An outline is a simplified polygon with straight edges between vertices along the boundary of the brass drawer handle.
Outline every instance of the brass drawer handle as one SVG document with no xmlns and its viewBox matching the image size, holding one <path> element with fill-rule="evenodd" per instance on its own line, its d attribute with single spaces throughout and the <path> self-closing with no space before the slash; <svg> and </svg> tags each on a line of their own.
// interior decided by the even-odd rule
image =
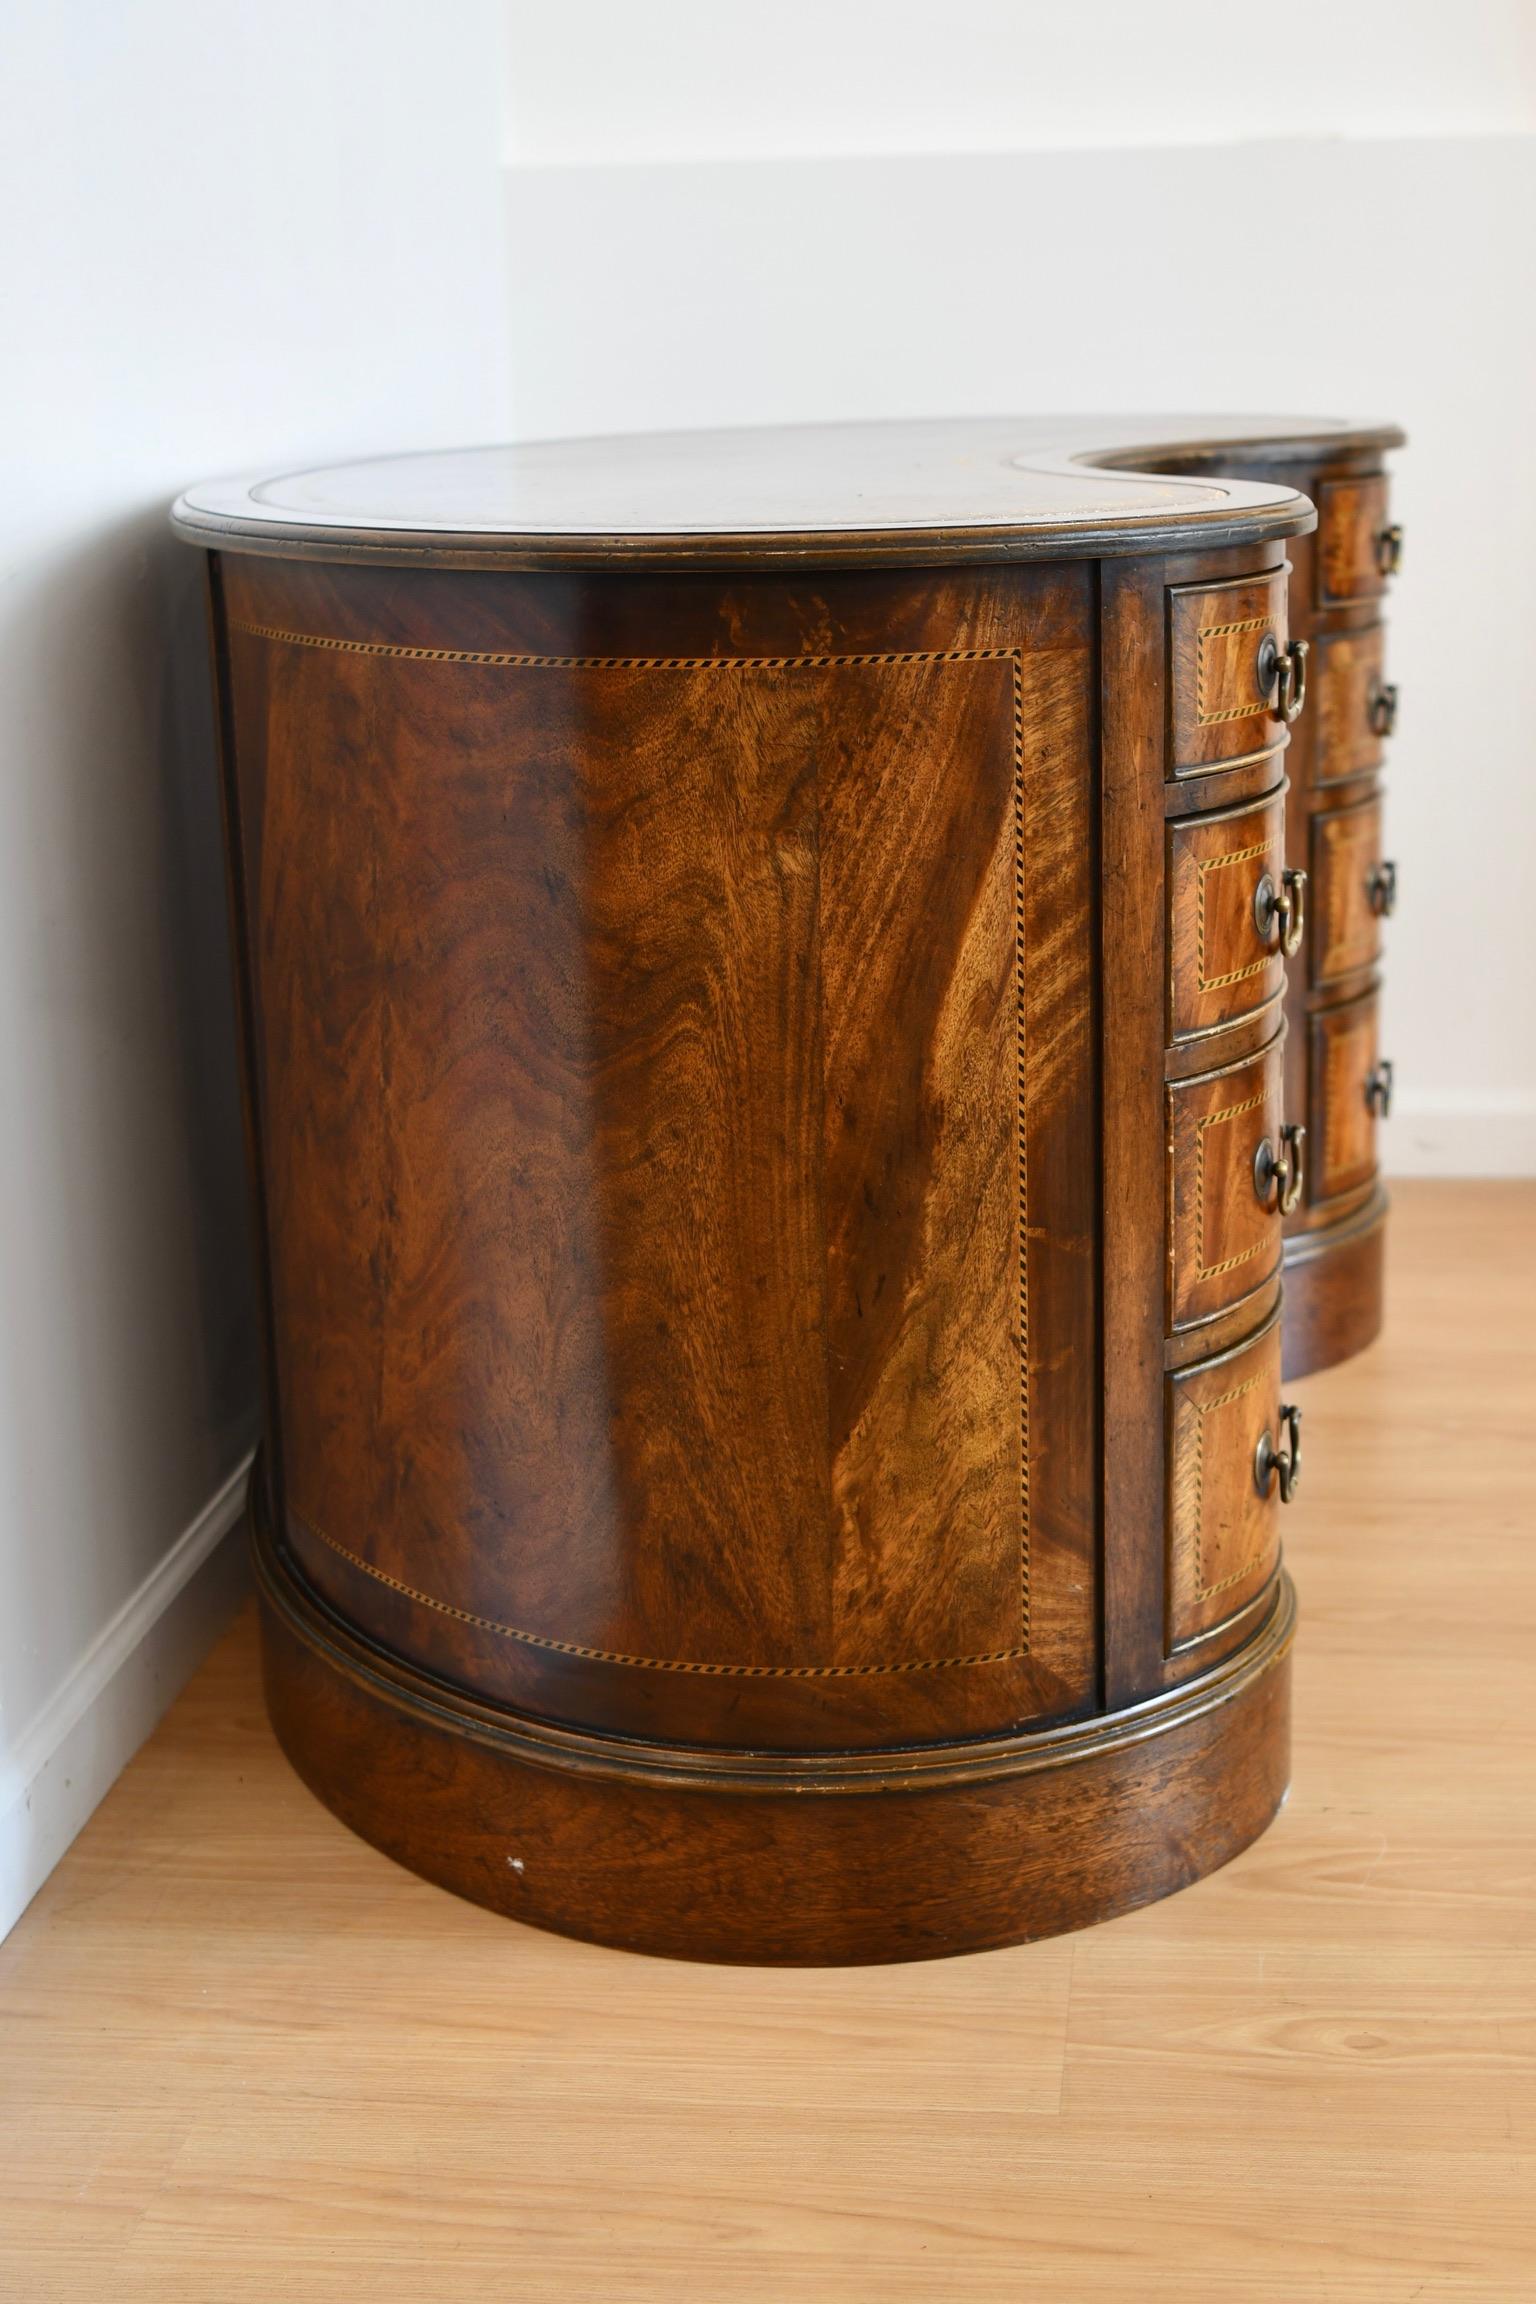
<svg viewBox="0 0 1536 2304">
<path fill-rule="evenodd" d="M 1300 1200 L 1304 1183 L 1304 1152 L 1306 1129 L 1303 1124 L 1287 1123 L 1279 1130 L 1280 1150 L 1276 1151 L 1266 1136 L 1259 1144 L 1254 1159 L 1254 1185 L 1261 1206 L 1283 1215 L 1293 1212 Z"/>
<path fill-rule="evenodd" d="M 1389 1059 L 1380 1059 L 1367 1077 L 1364 1086 L 1365 1100 L 1372 1113 L 1383 1119 L 1390 1115 L 1394 1081 L 1394 1067 Z"/>
<path fill-rule="evenodd" d="M 1394 860 L 1384 860 L 1367 876 L 1365 887 L 1370 910 L 1378 918 L 1390 918 L 1395 910 L 1397 895 L 1397 868 Z"/>
<path fill-rule="evenodd" d="M 1368 719 L 1371 732 L 1382 738 L 1390 737 L 1394 732 L 1398 716 L 1399 690 L 1395 683 L 1378 682 L 1373 686 L 1368 703 Z"/>
<path fill-rule="evenodd" d="M 1384 579 L 1396 576 L 1401 569 L 1403 546 L 1403 530 L 1400 523 L 1393 523 L 1382 528 L 1374 537 L 1374 552 L 1377 571 Z"/>
<path fill-rule="evenodd" d="M 1282 652 L 1274 635 L 1268 632 L 1260 644 L 1256 665 L 1256 675 L 1261 692 L 1267 697 L 1272 688 L 1276 691 L 1269 707 L 1276 717 L 1289 727 L 1298 719 L 1304 707 L 1307 687 L 1307 662 L 1310 644 L 1302 640 L 1292 640 Z"/>
<path fill-rule="evenodd" d="M 1257 1444 L 1254 1461 L 1255 1484 L 1261 1496 L 1268 1496 L 1273 1479 L 1278 1478 L 1281 1502 L 1287 1504 L 1293 1499 L 1300 1482 L 1300 1408 L 1291 1404 L 1280 1404 L 1278 1420 L 1289 1442 L 1288 1450 L 1279 1448 L 1266 1429 Z"/>
<path fill-rule="evenodd" d="M 1267 944 L 1278 942 L 1286 957 L 1294 957 L 1301 945 L 1305 930 L 1308 876 L 1305 870 L 1287 868 L 1282 872 L 1280 889 L 1267 871 L 1258 882 L 1254 898 L 1254 917 L 1261 939 Z"/>
</svg>

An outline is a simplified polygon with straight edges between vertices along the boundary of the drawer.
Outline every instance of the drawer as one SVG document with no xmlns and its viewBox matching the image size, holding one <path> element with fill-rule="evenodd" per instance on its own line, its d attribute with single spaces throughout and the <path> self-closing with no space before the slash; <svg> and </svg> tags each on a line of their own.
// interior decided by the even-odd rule
<svg viewBox="0 0 1536 2304">
<path fill-rule="evenodd" d="M 1281 1328 L 1275 1319 L 1257 1336 L 1235 1350 L 1198 1363 L 1168 1379 L 1168 1550 L 1166 1646 L 1170 1654 L 1201 1640 L 1252 1605 L 1272 1579 L 1279 1564 L 1280 1475 L 1263 1459 L 1262 1444 L 1284 1453 L 1290 1482 L 1292 1433 L 1281 1418 Z"/>
<path fill-rule="evenodd" d="M 1284 1137 L 1282 1038 L 1279 1034 L 1259 1055 L 1218 1071 L 1170 1084 L 1167 1089 L 1171 1165 L 1170 1326 L 1177 1331 L 1218 1315 L 1264 1285 L 1278 1269 L 1282 1252 L 1279 1198 L 1285 1179 L 1265 1175 L 1261 1148 L 1295 1159 L 1295 1145 Z"/>
<path fill-rule="evenodd" d="M 1285 732 L 1278 711 L 1276 676 L 1262 677 L 1273 657 L 1288 646 L 1287 570 L 1282 568 L 1261 576 L 1218 584 L 1172 588 L 1169 597 L 1169 709 L 1170 767 L 1174 774 L 1183 774 L 1279 745 Z"/>
<path fill-rule="evenodd" d="M 1175 1043 L 1240 1020 L 1279 996 L 1284 986 L 1284 958 L 1275 926 L 1262 927 L 1258 891 L 1266 878 L 1273 892 L 1284 891 L 1284 801 L 1279 792 L 1256 806 L 1179 820 L 1168 827 L 1169 1035 Z"/>
<path fill-rule="evenodd" d="M 1310 832 L 1311 919 L 1309 934 L 1311 981 L 1320 990 L 1376 963 L 1381 948 L 1380 920 L 1390 911 L 1395 891 L 1395 869 L 1381 857 L 1381 801 L 1374 797 L 1353 806 L 1320 810 L 1313 815 Z"/>
<path fill-rule="evenodd" d="M 1377 997 L 1374 991 L 1314 1015 L 1310 1021 L 1310 1202 L 1315 1205 L 1353 1191 L 1371 1182 L 1377 1170 L 1376 1123 L 1390 1104 L 1390 1066 L 1384 1066 L 1379 1055 Z"/>
<path fill-rule="evenodd" d="M 1321 483 L 1315 494 L 1319 518 L 1315 556 L 1319 605 L 1325 606 L 1380 597 L 1401 561 L 1401 531 L 1390 523 L 1387 478 L 1378 476 Z"/>
<path fill-rule="evenodd" d="M 1311 672 L 1316 702 L 1313 779 L 1314 786 L 1336 783 L 1374 771 L 1381 763 L 1385 738 L 1392 732 L 1397 712 L 1397 690 L 1384 681 L 1384 629 L 1378 624 L 1359 630 L 1318 636 L 1313 642 Z"/>
</svg>

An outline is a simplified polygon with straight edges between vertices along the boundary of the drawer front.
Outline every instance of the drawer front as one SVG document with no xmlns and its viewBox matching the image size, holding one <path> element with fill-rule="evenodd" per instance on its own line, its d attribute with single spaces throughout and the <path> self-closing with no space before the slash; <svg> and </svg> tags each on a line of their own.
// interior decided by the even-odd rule
<svg viewBox="0 0 1536 2304">
<path fill-rule="evenodd" d="M 1375 598 L 1385 592 L 1395 558 L 1390 529 L 1388 482 L 1383 475 L 1322 483 L 1317 492 L 1319 520 L 1316 550 L 1318 601 L 1323 606 Z"/>
<path fill-rule="evenodd" d="M 1260 654 L 1267 639 L 1283 652 L 1288 643 L 1286 569 L 1262 576 L 1214 585 L 1173 588 L 1170 594 L 1170 761 L 1174 774 L 1187 773 L 1279 744 L 1284 730 L 1274 711 L 1275 682 L 1262 687 L 1259 677 Z"/>
<path fill-rule="evenodd" d="M 1279 891 L 1284 870 L 1284 802 L 1279 792 L 1257 806 L 1216 816 L 1187 818 L 1170 825 L 1168 874 L 1170 981 L 1170 1037 L 1178 1042 L 1241 1019 L 1280 995 L 1284 986 L 1284 959 L 1273 930 L 1268 938 L 1260 929 L 1254 898 L 1264 877 Z"/>
<path fill-rule="evenodd" d="M 1381 864 L 1381 802 L 1374 797 L 1355 806 L 1318 811 L 1311 821 L 1311 975 L 1314 986 L 1321 989 L 1377 962 L 1382 944 L 1374 881 Z"/>
<path fill-rule="evenodd" d="M 1317 716 L 1314 740 L 1313 783 L 1317 785 L 1336 783 L 1374 771 L 1382 760 L 1391 693 L 1384 684 L 1384 629 L 1378 624 L 1362 630 L 1317 636 L 1312 649 Z"/>
<path fill-rule="evenodd" d="M 1376 1104 L 1371 1091 L 1379 1060 L 1377 998 L 1373 992 L 1312 1016 L 1310 1024 L 1311 1201 L 1314 1205 L 1360 1188 L 1373 1180 L 1377 1167 Z"/>
<path fill-rule="evenodd" d="M 1254 1459 L 1265 1434 L 1280 1445 L 1281 1329 L 1275 1320 L 1256 1338 L 1236 1350 L 1199 1363 L 1169 1379 L 1167 1645 L 1170 1654 L 1204 1637 L 1253 1603 L 1273 1577 L 1279 1561 L 1279 1483 L 1272 1476 L 1261 1493 Z"/>
<path fill-rule="evenodd" d="M 1278 1268 L 1282 1252 L 1280 1215 L 1273 1186 L 1263 1191 L 1255 1164 L 1266 1139 L 1274 1152 L 1282 1152 L 1283 1098 L 1282 1039 L 1278 1036 L 1256 1057 L 1221 1071 L 1168 1085 L 1171 1162 L 1170 1322 L 1174 1329 L 1186 1328 L 1223 1312 L 1265 1284 Z"/>
</svg>

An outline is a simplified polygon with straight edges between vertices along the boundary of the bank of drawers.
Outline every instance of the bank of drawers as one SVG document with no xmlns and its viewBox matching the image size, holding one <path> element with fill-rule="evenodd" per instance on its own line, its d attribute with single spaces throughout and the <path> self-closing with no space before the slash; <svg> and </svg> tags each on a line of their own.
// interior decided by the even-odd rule
<svg viewBox="0 0 1536 2304">
<path fill-rule="evenodd" d="M 1377 970 L 1382 950 L 1382 922 L 1396 905 L 1397 871 L 1385 853 L 1378 776 L 1398 715 L 1398 689 L 1386 678 L 1386 636 L 1376 608 L 1401 560 L 1401 531 L 1392 520 L 1385 475 L 1322 481 L 1315 490 L 1320 518 L 1314 554 L 1311 667 L 1316 712 L 1311 731 L 1308 845 L 1311 920 L 1306 965 L 1306 1079 L 1311 1181 L 1296 1225 L 1307 1229 L 1347 1218 L 1376 1185 L 1378 1121 L 1390 1110 L 1392 1074 L 1379 1046 Z"/>
<path fill-rule="evenodd" d="M 1167 1189 L 1164 1416 L 1167 1492 L 1165 1652 L 1169 1677 L 1207 1668 L 1243 1637 L 1269 1600 L 1279 1561 L 1280 1512 L 1299 1478 L 1299 1423 L 1282 1398 L 1279 1288 L 1285 1228 L 1349 1220 L 1375 1189 L 1378 1122 L 1390 1106 L 1392 1078 L 1379 1046 L 1377 979 L 1383 921 L 1396 899 L 1395 871 L 1384 855 L 1377 777 L 1398 711 L 1377 607 L 1401 556 L 1384 477 L 1368 473 L 1318 483 L 1319 527 L 1298 612 L 1306 638 L 1294 641 L 1284 569 L 1170 588 L 1167 619 L 1166 1052 L 1164 1097 Z M 1304 831 L 1287 871 L 1285 812 L 1287 730 L 1305 698 L 1301 752 Z M 1286 1110 L 1286 954 L 1300 996 L 1290 1002 L 1304 1046 L 1291 1052 L 1290 1089 L 1302 1108 Z"/>
<path fill-rule="evenodd" d="M 1285 1112 L 1283 999 L 1287 956 L 1304 924 L 1305 875 L 1286 870 L 1284 778 L 1287 710 L 1304 675 L 1290 644 L 1284 568 L 1220 583 L 1172 587 L 1168 601 L 1168 769 L 1173 798 L 1166 836 L 1166 1081 L 1167 1230 L 1165 1428 L 1167 1495 L 1165 1650 L 1172 1676 L 1217 1661 L 1266 1603 L 1278 1565 L 1281 1495 L 1292 1483 L 1294 1437 L 1282 1399 L 1279 1306 L 1283 1213 L 1304 1187 L 1305 1134 Z M 1190 809 L 1195 778 L 1241 797 L 1227 805 Z"/>
</svg>

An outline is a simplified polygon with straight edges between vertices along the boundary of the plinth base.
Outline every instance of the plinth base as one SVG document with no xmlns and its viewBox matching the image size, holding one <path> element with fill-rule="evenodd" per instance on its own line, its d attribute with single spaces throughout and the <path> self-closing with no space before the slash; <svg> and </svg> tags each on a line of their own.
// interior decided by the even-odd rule
<svg viewBox="0 0 1536 2304">
<path fill-rule="evenodd" d="M 1302 1377 L 1339 1364 L 1372 1343 L 1381 1329 L 1383 1313 L 1385 1224 L 1389 1205 L 1385 1190 L 1379 1187 L 1365 1206 L 1338 1225 L 1287 1239 L 1284 1258 L 1283 1374 L 1286 1379 Z"/>
<path fill-rule="evenodd" d="M 255 1505 L 266 1697 L 278 1739 L 305 1782 L 345 1824 L 395 1860 L 460 1895 L 544 1929 L 644 1953 L 724 1962 L 813 1965 L 901 1961 L 984 1949 L 1074 1930 L 1171 1893 L 1227 1862 L 1262 1832 L 1282 1801 L 1288 1780 L 1292 1589 L 1284 1575 L 1265 1624 L 1234 1658 L 1173 1694 L 1110 1716 L 987 1742 L 858 1754 L 763 1755 L 650 1745 L 559 1727 L 493 1707 L 416 1671 L 351 1633 L 304 1585 L 273 1545 Z"/>
</svg>

